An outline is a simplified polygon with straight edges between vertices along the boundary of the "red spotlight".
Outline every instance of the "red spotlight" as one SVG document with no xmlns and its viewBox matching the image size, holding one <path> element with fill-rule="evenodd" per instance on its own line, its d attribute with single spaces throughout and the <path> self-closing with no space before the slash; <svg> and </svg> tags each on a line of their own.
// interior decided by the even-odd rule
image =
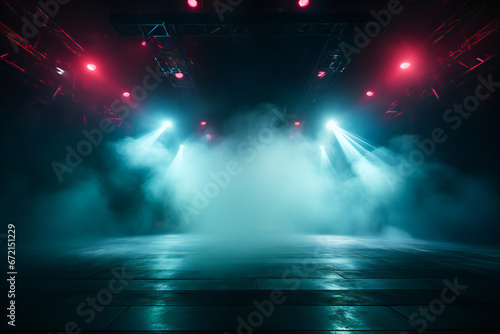
<svg viewBox="0 0 500 334">
<path fill-rule="evenodd" d="M 208 123 L 206 121 L 202 121 L 200 124 L 203 126 L 204 126 Z"/>
<path fill-rule="evenodd" d="M 174 75 L 176 78 L 181 79 L 185 76 L 184 75 L 182 72 L 176 72 Z"/>
<path fill-rule="evenodd" d="M 146 41 L 142 41 L 141 44 L 142 46 L 146 46 L 146 44 L 147 46 Z"/>
<path fill-rule="evenodd" d="M 297 120 L 294 124 L 296 125 L 294 126 L 300 126 L 301 123 L 298 121 Z"/>
<path fill-rule="evenodd" d="M 323 78 L 326 74 L 326 72 L 324 71 L 319 71 L 317 75 L 319 78 Z"/>
<path fill-rule="evenodd" d="M 370 97 L 374 96 L 374 92 L 372 91 L 367 91 L 366 94 L 366 96 Z"/>
<path fill-rule="evenodd" d="M 298 3 L 299 6 L 301 7 L 305 7 L 309 5 L 309 0 L 299 0 Z"/>
<path fill-rule="evenodd" d="M 191 8 L 195 8 L 199 5 L 198 4 L 197 0 L 188 0 L 187 3 Z"/>
<path fill-rule="evenodd" d="M 401 62 L 400 68 L 402 69 L 406 69 L 410 67 L 410 63 L 408 62 L 403 62 L 402 64 Z"/>
<path fill-rule="evenodd" d="M 127 98 L 130 97 L 130 93 L 128 92 L 124 92 L 123 91 L 122 96 Z"/>
<path fill-rule="evenodd" d="M 87 69 L 91 71 L 95 71 L 96 69 L 96 65 L 92 64 L 87 64 Z"/>
</svg>

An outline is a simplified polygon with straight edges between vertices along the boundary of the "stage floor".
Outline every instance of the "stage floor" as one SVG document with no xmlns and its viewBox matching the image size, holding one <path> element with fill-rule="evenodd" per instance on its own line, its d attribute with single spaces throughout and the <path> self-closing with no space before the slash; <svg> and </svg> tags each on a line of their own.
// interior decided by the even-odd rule
<svg viewBox="0 0 500 334">
<path fill-rule="evenodd" d="M 186 235 L 117 238 L 77 244 L 69 243 L 59 247 L 53 244 L 50 249 L 27 251 L 17 259 L 16 304 L 16 329 L 26 333 L 44 332 L 89 333 L 155 332 L 210 333 L 305 333 L 421 333 L 424 328 L 426 333 L 488 333 L 500 328 L 500 251 L 421 241 L 390 241 L 379 239 L 318 236 L 293 237 L 278 245 L 265 245 L 240 252 L 235 245 L 221 246 L 198 236 Z M 2 328 L 8 328 L 4 316 Z"/>
</svg>

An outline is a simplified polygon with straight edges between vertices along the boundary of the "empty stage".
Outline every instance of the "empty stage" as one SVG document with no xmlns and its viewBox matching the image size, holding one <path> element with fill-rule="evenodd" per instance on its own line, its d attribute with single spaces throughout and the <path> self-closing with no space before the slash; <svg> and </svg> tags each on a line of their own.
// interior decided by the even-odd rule
<svg viewBox="0 0 500 334">
<path fill-rule="evenodd" d="M 124 332 L 241 333 L 327 333 L 416 333 L 425 329 L 426 333 L 488 333 L 500 328 L 499 315 L 500 252 L 457 245 L 406 240 L 396 241 L 378 239 L 324 236 L 299 236 L 283 238 L 280 242 L 269 240 L 246 247 L 243 240 L 225 245 L 222 239 L 216 240 L 190 235 L 159 236 L 106 239 L 83 243 L 70 243 L 33 249 L 18 256 L 16 290 L 16 329 L 25 333 L 46 332 L 89 333 L 93 332 L 118 333 Z"/>
</svg>

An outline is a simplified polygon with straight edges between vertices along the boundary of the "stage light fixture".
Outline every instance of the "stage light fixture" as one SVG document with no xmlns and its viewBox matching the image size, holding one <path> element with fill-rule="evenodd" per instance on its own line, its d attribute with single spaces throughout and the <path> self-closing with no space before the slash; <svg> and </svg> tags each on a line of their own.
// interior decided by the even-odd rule
<svg viewBox="0 0 500 334">
<path fill-rule="evenodd" d="M 202 121 L 200 124 L 203 126 L 204 126 L 208 123 L 206 121 Z"/>
<path fill-rule="evenodd" d="M 173 125 L 171 121 L 164 121 L 162 124 L 162 126 L 164 129 L 172 127 Z"/>
<path fill-rule="evenodd" d="M 130 97 L 130 93 L 128 92 L 124 92 L 123 91 L 122 96 L 127 98 Z"/>
<path fill-rule="evenodd" d="M 87 69 L 91 71 L 95 71 L 96 69 L 96 65 L 92 64 L 87 64 Z"/>
<path fill-rule="evenodd" d="M 141 44 L 141 45 L 145 47 L 147 45 L 146 41 L 142 41 Z"/>
<path fill-rule="evenodd" d="M 331 131 L 335 131 L 338 127 L 338 125 L 336 121 L 332 120 L 331 120 L 329 121 L 328 121 L 326 125 L 327 129 L 329 129 Z"/>
<path fill-rule="evenodd" d="M 56 67 L 56 73 L 60 75 L 62 75 L 66 72 L 64 70 L 58 67 Z"/>
<path fill-rule="evenodd" d="M 309 0 L 299 0 L 298 3 L 299 6 L 303 8 L 309 5 Z"/>
<path fill-rule="evenodd" d="M 324 71 L 319 71 L 317 75 L 319 78 L 323 78 L 326 74 L 326 72 Z"/>
<path fill-rule="evenodd" d="M 297 120 L 294 124 L 296 125 L 294 126 L 300 126 L 301 123 L 298 121 Z"/>
<path fill-rule="evenodd" d="M 401 62 L 400 68 L 403 69 L 408 69 L 410 67 L 410 63 L 408 62 L 403 62 L 402 64 Z"/>
<path fill-rule="evenodd" d="M 366 94 L 366 96 L 370 97 L 374 96 L 374 92 L 372 91 L 367 91 Z"/>
<path fill-rule="evenodd" d="M 197 0 L 188 0 L 187 2 L 188 6 L 192 8 L 196 8 L 198 5 L 198 4 Z"/>
<path fill-rule="evenodd" d="M 182 79 L 184 76 L 185 75 L 181 72 L 177 72 L 173 75 L 178 79 Z"/>
</svg>

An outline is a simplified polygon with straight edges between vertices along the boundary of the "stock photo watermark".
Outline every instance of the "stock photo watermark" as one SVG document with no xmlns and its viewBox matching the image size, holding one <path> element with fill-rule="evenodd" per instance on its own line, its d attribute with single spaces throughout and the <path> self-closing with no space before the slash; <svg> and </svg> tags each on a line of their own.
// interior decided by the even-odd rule
<svg viewBox="0 0 500 334">
<path fill-rule="evenodd" d="M 59 182 L 63 182 L 65 173 L 70 173 L 82 163 L 84 158 L 89 156 L 93 150 L 102 144 L 104 140 L 104 135 L 112 133 L 116 128 L 109 119 L 105 118 L 99 122 L 98 127 L 87 131 L 86 129 L 81 132 L 86 139 L 79 141 L 74 148 L 67 144 L 66 149 L 67 153 L 63 162 L 57 161 L 52 161 L 51 166 Z M 131 110 L 138 107 L 138 102 L 142 102 L 147 98 L 148 92 L 157 88 L 163 81 L 163 72 L 158 64 L 154 70 L 149 66 L 145 69 L 149 73 L 143 77 L 142 84 L 134 87 L 131 91 L 131 98 L 126 98 L 116 99 L 111 103 L 110 110 L 123 122 L 129 115 Z"/>
<path fill-rule="evenodd" d="M 467 289 L 467 286 L 459 284 L 458 277 L 455 277 L 452 283 L 447 278 L 443 281 L 446 287 L 442 289 L 439 297 L 433 300 L 425 307 L 419 307 L 418 312 L 415 312 L 410 315 L 409 320 L 410 325 L 414 326 L 418 326 L 417 332 L 422 333 L 426 331 L 430 323 L 434 322 L 438 316 L 444 313 L 447 305 L 454 303 L 458 297 L 462 294 L 463 291 Z M 406 331 L 401 331 L 400 334 L 410 334 Z"/>
<path fill-rule="evenodd" d="M 270 291 L 268 299 L 261 301 L 254 300 L 252 304 L 257 309 L 245 315 L 247 317 L 238 316 L 236 320 L 238 324 L 236 331 L 237 334 L 252 334 L 254 330 L 262 326 L 265 320 L 273 315 L 275 310 L 275 307 L 283 304 L 287 301 L 286 291 L 295 291 L 299 289 L 302 283 L 303 279 L 307 279 L 311 274 L 317 270 L 317 264 L 309 262 L 310 258 L 305 258 L 300 265 L 293 265 L 291 269 L 287 269 L 281 276 L 281 281 L 289 287 L 285 290 L 276 289 Z M 316 258 L 320 250 L 325 246 L 321 244 L 315 248 L 312 258 Z M 227 331 L 223 334 L 229 334 Z"/>
<path fill-rule="evenodd" d="M 384 9 L 377 11 L 371 9 L 370 14 L 374 19 L 374 21 L 370 21 L 364 26 L 364 30 L 357 26 L 353 29 L 356 34 L 355 35 L 353 41 L 354 46 L 344 41 L 339 44 L 340 49 L 348 63 L 351 62 L 353 54 L 360 54 L 362 49 L 366 48 L 370 43 L 372 39 L 380 35 L 383 29 L 389 25 L 394 15 L 400 14 L 404 8 L 399 0 L 390 0 L 387 4 L 387 9 Z"/>
<path fill-rule="evenodd" d="M 96 318 L 98 313 L 102 312 L 106 306 L 110 304 L 114 298 L 114 296 L 122 292 L 135 277 L 125 273 L 125 268 L 123 267 L 120 272 L 113 269 L 111 272 L 114 277 L 108 281 L 107 287 L 98 291 L 95 296 L 88 297 L 76 307 L 76 313 L 86 324 L 90 324 Z M 57 334 L 63 334 L 78 333 L 82 330 L 78 321 L 74 320 L 70 320 L 65 325 L 65 331 L 54 333 Z M 53 332 L 49 332 L 49 334 L 54 334 Z"/>
<path fill-rule="evenodd" d="M 242 0 L 217 0 L 213 1 L 213 6 L 221 22 L 225 20 L 224 14 L 228 12 L 233 12 L 237 6 L 238 7 L 244 1 Z"/>
<path fill-rule="evenodd" d="M 16 229 L 14 224 L 8 224 L 7 228 L 7 261 L 8 265 L 7 278 L 8 287 L 7 296 L 9 300 L 7 311 L 8 325 L 14 327 L 15 327 L 16 317 L 16 278 L 17 274 L 16 261 Z"/>
<path fill-rule="evenodd" d="M 401 155 L 398 157 L 399 161 L 397 168 L 397 174 L 388 177 L 392 182 L 387 182 L 392 185 L 397 182 L 402 182 L 414 174 L 419 166 L 423 165 L 426 160 L 435 153 L 438 146 L 446 142 L 449 137 L 449 131 L 442 127 L 436 127 L 431 132 L 429 137 L 420 140 L 416 139 L 414 143 L 417 148 L 413 150 L 405 157 Z M 494 81 L 492 74 L 489 74 L 486 78 L 481 75 L 477 79 L 479 83 L 476 87 L 473 95 L 467 95 L 461 103 L 454 103 L 452 107 L 445 110 L 442 116 L 444 123 L 448 125 L 451 130 L 456 131 L 462 126 L 463 122 L 473 115 L 479 108 L 481 103 L 491 97 L 497 90 L 500 86 L 500 82 Z"/>
<path fill-rule="evenodd" d="M 224 170 L 216 172 L 210 172 L 208 176 L 210 177 L 211 181 L 207 182 L 201 189 L 197 188 L 193 189 L 194 196 L 190 203 L 182 202 L 178 203 L 177 207 L 181 215 L 183 220 L 186 224 L 190 223 L 191 216 L 197 215 L 210 204 L 210 200 L 216 198 L 222 190 L 229 186 L 232 177 L 240 175 L 243 170 L 243 164 L 241 160 L 247 163 L 253 162 L 256 158 L 259 152 L 265 150 L 267 146 L 274 140 L 275 134 L 284 130 L 281 126 L 290 124 L 291 120 L 295 119 L 295 115 L 288 114 L 285 106 L 281 111 L 275 108 L 271 109 L 273 114 L 269 121 L 267 126 L 260 129 L 256 136 L 248 136 L 247 139 L 239 143 L 237 150 L 238 155 L 243 158 L 239 160 L 232 160 L 227 163 Z"/>
<path fill-rule="evenodd" d="M 22 37 L 10 31 L 7 35 L 16 54 L 19 52 L 18 44 L 24 45 L 29 44 L 28 40 L 35 37 L 39 32 L 39 28 L 45 27 L 49 22 L 52 19 L 59 13 L 60 5 L 67 5 L 71 0 L 49 0 L 45 1 L 41 0 L 36 3 L 41 7 L 32 14 L 32 18 L 31 22 L 25 15 L 21 18 L 23 25 L 21 29 Z"/>
</svg>

